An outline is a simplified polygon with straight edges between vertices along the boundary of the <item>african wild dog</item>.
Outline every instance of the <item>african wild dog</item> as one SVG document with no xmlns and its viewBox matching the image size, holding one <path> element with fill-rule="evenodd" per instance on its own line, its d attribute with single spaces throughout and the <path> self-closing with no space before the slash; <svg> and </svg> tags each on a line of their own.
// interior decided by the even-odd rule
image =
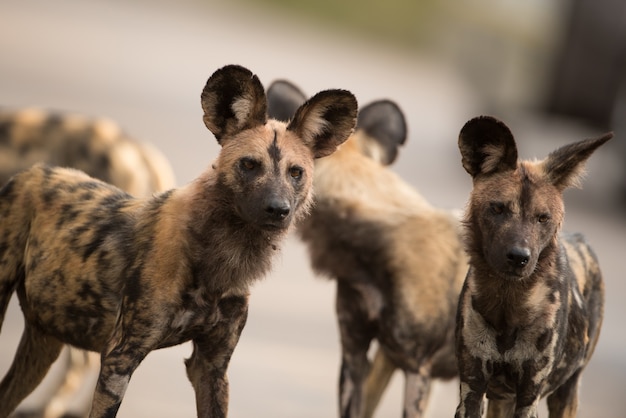
<svg viewBox="0 0 626 418">
<path fill-rule="evenodd" d="M 5 184 L 11 176 L 39 162 L 45 162 L 51 165 L 66 166 L 80 169 L 89 175 L 112 184 L 135 196 L 142 197 L 167 190 L 175 186 L 173 171 L 167 159 L 155 148 L 148 144 L 139 142 L 127 136 L 117 124 L 110 120 L 101 118 L 93 119 L 80 115 L 62 112 L 52 112 L 34 108 L 12 110 L 0 108 L 0 185 Z M 46 386 L 45 395 L 39 404 L 19 405 L 14 416 L 52 418 L 64 416 L 87 416 L 91 399 L 89 391 L 82 390 L 81 386 L 92 383 L 98 373 L 99 356 L 95 353 L 72 348 L 63 351 L 58 360 L 62 365 L 63 380 L 59 381 L 58 376 L 47 376 L 42 385 Z"/>
<path fill-rule="evenodd" d="M 117 123 L 103 118 L 93 119 L 77 114 L 50 112 L 34 108 L 30 109 L 12 110 L 0 108 L 0 184 L 4 184 L 11 176 L 39 162 L 45 162 L 50 165 L 75 168 L 83 171 L 91 176 L 112 184 L 135 196 L 148 196 L 157 191 L 163 191 L 173 187 L 175 183 L 172 169 L 165 157 L 150 144 L 134 140 L 124 133 Z"/>
<path fill-rule="evenodd" d="M 407 183 L 386 167 L 395 160 L 399 146 L 406 140 L 405 117 L 395 103 L 383 99 L 360 109 L 355 133 L 331 156 L 315 161 L 315 203 L 310 215 L 298 224 L 297 231 L 308 247 L 313 268 L 316 272 L 337 280 L 336 310 L 340 331 L 342 354 L 339 394 L 339 408 L 341 417 L 371 417 L 395 368 L 401 369 L 405 377 L 404 417 L 420 417 L 426 406 L 432 378 L 453 378 L 457 373 L 454 352 L 454 327 L 458 297 L 467 269 L 467 259 L 463 250 L 459 220 L 450 213 L 433 207 Z M 285 109 L 295 107 L 294 94 L 284 95 L 290 84 L 280 80 L 268 90 L 270 112 L 285 117 L 291 113 Z M 368 350 L 373 340 L 377 340 L 379 348 L 371 365 L 368 357 Z"/>
<path fill-rule="evenodd" d="M 541 397 L 546 396 L 550 418 L 576 416 L 578 383 L 598 341 L 603 314 L 604 287 L 596 256 L 580 235 L 560 235 L 564 214 L 562 192 L 568 187 L 577 185 L 586 160 L 601 145 L 611 138 L 612 134 L 563 146 L 541 161 L 519 161 L 513 136 L 505 124 L 491 117 L 478 117 L 467 122 L 460 132 L 459 141 L 463 167 L 473 178 L 473 187 L 465 216 L 466 246 L 470 259 L 470 268 L 460 297 L 456 333 L 460 380 L 460 402 L 455 417 L 481 418 L 485 393 L 489 401 L 487 417 L 537 417 L 537 406 Z"/>
<path fill-rule="evenodd" d="M 230 65 L 217 70 L 208 80 L 201 96 L 205 124 L 223 147 L 214 164 L 188 185 L 142 200 L 75 170 L 38 165 L 13 177 L 0 191 L 0 311 L 3 316 L 11 293 L 16 290 L 25 318 L 25 329 L 12 366 L 0 385 L 0 417 L 5 417 L 39 383 L 65 343 L 101 353 L 101 369 L 91 409 L 91 417 L 115 417 L 132 373 L 150 351 L 192 340 L 194 353 L 186 360 L 187 374 L 195 390 L 199 417 L 223 417 L 227 414 L 228 398 L 227 367 L 246 320 L 250 284 L 270 270 L 272 257 L 291 224 L 306 214 L 311 201 L 314 158 L 328 155 L 351 134 L 356 121 L 357 103 L 353 95 L 343 90 L 329 90 L 317 94 L 299 108 L 294 119 L 288 124 L 267 118 L 267 100 L 259 79 L 244 67 Z"/>
</svg>

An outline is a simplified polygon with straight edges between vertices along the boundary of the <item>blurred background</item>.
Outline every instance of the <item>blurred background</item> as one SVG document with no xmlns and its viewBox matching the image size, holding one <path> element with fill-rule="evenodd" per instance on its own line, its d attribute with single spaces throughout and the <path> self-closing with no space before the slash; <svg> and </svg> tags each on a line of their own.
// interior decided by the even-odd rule
<svg viewBox="0 0 626 418">
<path fill-rule="evenodd" d="M 221 2 L 206 0 L 47 1 L 3 0 L 0 4 L 0 107 L 16 108 L 35 106 L 114 119 L 133 137 L 156 144 L 172 162 L 179 184 L 187 183 L 208 166 L 218 153 L 218 144 L 202 123 L 199 95 L 209 75 L 218 68 L 231 63 L 243 64 L 257 74 L 265 85 L 278 78 L 288 78 L 309 94 L 328 88 L 350 89 L 362 104 L 385 97 L 396 101 L 406 114 L 410 137 L 393 168 L 434 204 L 449 209 L 463 208 L 472 184 L 461 166 L 456 141 L 461 126 L 478 114 L 491 114 L 504 120 L 516 136 L 522 158 L 542 157 L 559 145 L 613 130 L 617 136 L 590 159 L 584 189 L 566 191 L 566 229 L 584 232 L 599 255 L 606 281 L 607 295 L 604 326 L 599 345 L 583 379 L 579 417 L 622 417 L 626 404 L 626 336 L 624 329 L 626 286 L 621 262 L 626 252 L 626 2 L 615 0 L 496 1 L 326 0 L 233 0 Z M 231 417 L 336 417 L 339 345 L 334 313 L 334 283 L 313 276 L 305 249 L 295 236 L 290 236 L 277 260 L 273 273 L 252 288 L 250 316 L 230 365 Z M 191 355 L 188 344 L 151 353 L 134 375 L 121 408 L 119 417 L 195 417 L 194 393 L 184 373 L 183 358 Z M 6 373 L 22 330 L 22 316 L 14 299 L 0 334 L 0 375 Z M 435 386 L 428 417 L 452 417 L 458 400 L 456 381 Z M 380 408 L 380 417 L 400 416 L 402 380 L 397 374 Z"/>
</svg>

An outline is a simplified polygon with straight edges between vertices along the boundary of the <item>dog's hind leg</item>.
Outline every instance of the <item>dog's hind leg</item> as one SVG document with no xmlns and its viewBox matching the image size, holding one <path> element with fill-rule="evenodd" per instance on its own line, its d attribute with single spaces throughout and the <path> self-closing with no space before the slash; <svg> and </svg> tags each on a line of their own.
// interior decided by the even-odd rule
<svg viewBox="0 0 626 418">
<path fill-rule="evenodd" d="M 52 364 L 58 356 L 63 346 L 61 342 L 55 338 L 42 333 L 26 322 L 24 331 L 11 366 L 0 384 L 0 418 L 5 418 L 16 408 L 21 401 L 35 389 L 43 379 Z"/>
<path fill-rule="evenodd" d="M 10 302 L 13 291 L 13 287 L 9 283 L 5 283 L 0 280 L 0 331 L 1 331 L 4 320 L 5 315 Z"/>
<path fill-rule="evenodd" d="M 376 408 L 380 402 L 383 394 L 386 389 L 393 374 L 396 368 L 389 358 L 379 346 L 375 354 L 370 371 L 366 379 L 364 386 L 364 404 L 362 417 L 367 418 L 371 418 L 374 414 Z"/>
<path fill-rule="evenodd" d="M 424 365 L 420 367 L 419 372 L 405 371 L 405 386 L 404 397 L 403 418 L 417 418 L 422 417 L 427 406 L 432 382 L 430 367 Z"/>
<path fill-rule="evenodd" d="M 72 347 L 68 347 L 64 352 L 67 356 L 67 362 L 64 379 L 53 395 L 46 404 L 43 413 L 43 418 L 76 417 L 87 417 L 92 400 L 93 390 L 80 390 L 88 381 L 93 389 L 98 374 L 100 359 L 97 353 L 85 351 Z"/>
<path fill-rule="evenodd" d="M 553 392 L 547 397 L 547 404 L 550 418 L 571 418 L 576 417 L 578 404 L 578 390 L 579 382 L 582 370 L 580 369 L 575 373 L 562 385 Z"/>
<path fill-rule="evenodd" d="M 0 331 L 1 331 L 4 318 L 13 294 L 17 286 L 23 279 L 23 269 L 15 267 L 13 258 L 9 251 L 7 251 L 0 255 L 0 266 L 3 266 L 0 270 Z M 0 240 L 0 252 L 5 243 Z M 15 273 L 16 269 L 19 273 Z"/>
</svg>

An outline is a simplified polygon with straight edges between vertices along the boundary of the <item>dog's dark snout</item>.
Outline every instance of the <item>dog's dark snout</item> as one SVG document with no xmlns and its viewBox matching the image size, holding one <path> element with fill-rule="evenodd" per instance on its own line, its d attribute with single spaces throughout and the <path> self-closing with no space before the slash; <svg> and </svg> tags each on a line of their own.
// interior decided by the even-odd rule
<svg viewBox="0 0 626 418">
<path fill-rule="evenodd" d="M 283 219 L 289 215 L 291 208 L 288 202 L 283 200 L 273 199 L 268 202 L 266 206 L 265 211 L 269 216 L 275 219 Z"/>
<path fill-rule="evenodd" d="M 529 261 L 531 254 L 529 249 L 525 247 L 513 247 L 508 251 L 507 255 L 507 259 L 509 263 L 517 267 L 521 267 L 526 265 Z"/>
</svg>

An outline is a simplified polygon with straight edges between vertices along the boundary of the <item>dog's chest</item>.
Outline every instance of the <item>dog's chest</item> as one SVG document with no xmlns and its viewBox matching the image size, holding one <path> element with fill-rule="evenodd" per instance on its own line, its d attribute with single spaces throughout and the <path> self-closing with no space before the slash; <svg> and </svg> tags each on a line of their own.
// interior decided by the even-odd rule
<svg viewBox="0 0 626 418">
<path fill-rule="evenodd" d="M 540 327 L 516 328 L 518 327 L 496 329 L 487 324 L 477 312 L 470 312 L 465 319 L 467 325 L 463 330 L 463 335 L 466 346 L 473 357 L 493 362 L 504 362 L 521 364 L 528 360 L 533 360 L 545 356 L 551 357 L 556 341 L 557 334 L 551 330 Z"/>
<path fill-rule="evenodd" d="M 173 307 L 167 325 L 167 331 L 160 346 L 165 347 L 179 344 L 195 338 L 201 335 L 207 335 L 211 333 L 213 329 L 220 326 L 221 323 L 229 321 L 231 306 L 234 300 L 238 303 L 247 304 L 245 294 L 234 294 L 231 292 L 219 295 L 209 294 L 203 289 L 195 289 L 189 291 L 183 295 L 181 303 Z"/>
<path fill-rule="evenodd" d="M 559 307 L 559 303 L 555 302 L 540 305 L 533 298 L 529 298 L 526 302 L 512 308 L 504 301 L 500 309 L 493 309 L 487 313 L 480 309 L 484 307 L 472 297 L 471 292 L 466 292 L 462 297 L 466 303 L 462 312 L 463 326 L 462 332 L 465 345 L 473 357 L 489 361 L 521 364 L 527 361 L 545 357 L 553 357 L 560 330 L 555 324 L 561 321 Z"/>
</svg>

